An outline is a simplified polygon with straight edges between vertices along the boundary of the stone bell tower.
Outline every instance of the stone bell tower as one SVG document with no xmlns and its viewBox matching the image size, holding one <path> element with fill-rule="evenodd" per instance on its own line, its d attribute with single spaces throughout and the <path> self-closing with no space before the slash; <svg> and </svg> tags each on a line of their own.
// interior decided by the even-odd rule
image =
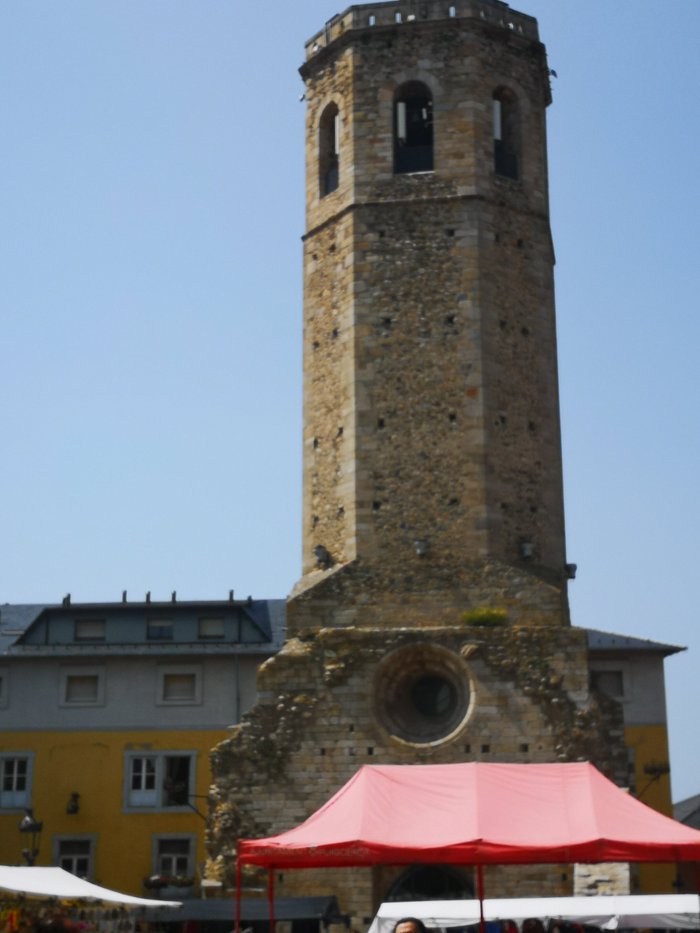
<svg viewBox="0 0 700 933">
<path fill-rule="evenodd" d="M 548 212 L 545 113 L 550 97 L 547 63 L 534 20 L 495 2 L 425 0 L 351 7 L 308 43 L 302 73 L 307 85 L 306 232 L 304 239 L 304 450 L 303 577 L 294 593 L 305 596 L 327 576 L 359 574 L 367 587 L 434 589 L 441 580 L 452 593 L 464 583 L 471 589 L 485 562 L 535 578 L 552 588 L 547 605 L 520 607 L 538 623 L 567 624 L 566 578 L 553 288 L 553 255 Z"/>
<path fill-rule="evenodd" d="M 301 72 L 306 86 L 306 232 L 304 238 L 304 482 L 302 575 L 288 600 L 288 638 L 281 652 L 260 668 L 258 705 L 213 753 L 214 805 L 210 827 L 211 873 L 230 883 L 236 837 L 269 835 L 293 826 L 322 804 L 364 763 L 591 760 L 619 782 L 627 776 L 617 710 L 601 708 L 588 693 L 585 633 L 570 627 L 567 602 L 551 235 L 549 223 L 545 123 L 550 94 L 548 67 L 535 20 L 493 0 L 394 0 L 347 8 L 308 42 Z M 442 884 L 469 888 L 469 872 L 441 877 L 384 870 L 285 873 L 279 893 L 334 893 L 359 925 L 386 896 L 419 894 Z M 492 896 L 571 893 L 565 870 L 546 877 L 512 868 L 496 870 L 487 882 Z"/>
</svg>

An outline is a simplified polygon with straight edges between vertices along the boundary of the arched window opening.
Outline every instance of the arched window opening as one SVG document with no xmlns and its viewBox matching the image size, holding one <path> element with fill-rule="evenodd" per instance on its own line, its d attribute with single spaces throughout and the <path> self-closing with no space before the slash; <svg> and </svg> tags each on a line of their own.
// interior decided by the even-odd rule
<svg viewBox="0 0 700 933">
<path fill-rule="evenodd" d="M 411 82 L 399 87 L 395 98 L 394 117 L 394 173 L 409 173 L 433 170 L 433 104 L 431 92 L 423 83 Z"/>
<path fill-rule="evenodd" d="M 493 94 L 493 108 L 494 170 L 496 174 L 506 178 L 519 179 L 521 170 L 520 147 L 520 125 L 517 99 L 511 91 L 502 87 Z"/>
<path fill-rule="evenodd" d="M 409 868 L 400 875 L 391 886 L 385 898 L 386 901 L 408 901 L 470 899 L 474 897 L 474 888 L 470 881 L 452 868 L 438 865 L 417 865 Z"/>
<path fill-rule="evenodd" d="M 339 111 L 336 104 L 331 103 L 324 110 L 320 120 L 319 129 L 319 182 L 320 196 L 324 197 L 338 188 L 339 180 L 339 138 L 340 124 Z"/>
</svg>

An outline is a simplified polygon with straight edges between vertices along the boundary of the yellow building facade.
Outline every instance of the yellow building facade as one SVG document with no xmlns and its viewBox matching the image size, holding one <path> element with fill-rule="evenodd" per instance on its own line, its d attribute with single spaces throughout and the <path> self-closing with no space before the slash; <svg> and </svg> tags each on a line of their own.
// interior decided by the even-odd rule
<svg viewBox="0 0 700 933">
<path fill-rule="evenodd" d="M 31 759 L 31 807 L 35 820 L 42 822 L 42 833 L 36 837 L 36 865 L 58 864 L 78 874 L 86 872 L 95 883 L 136 895 L 158 896 L 147 880 L 152 876 L 179 876 L 183 885 L 181 895 L 194 893 L 204 855 L 203 831 L 207 795 L 210 783 L 209 750 L 226 735 L 222 730 L 184 731 L 166 732 L 116 731 L 4 733 L 0 745 L 0 757 L 6 761 L 27 756 Z M 192 763 L 193 781 L 185 804 L 157 809 L 129 806 L 130 762 L 155 761 L 157 765 L 175 756 Z M 22 849 L 32 848 L 31 834 L 18 830 L 23 810 L 0 810 L 0 864 L 23 864 Z"/>
<path fill-rule="evenodd" d="M 257 665 L 277 649 L 284 615 L 282 602 L 229 601 L 218 603 L 125 603 L 1 608 L 0 627 L 4 642 L 0 663 L 0 864 L 57 865 L 104 886 L 135 895 L 183 899 L 199 894 L 210 777 L 210 751 L 254 701 Z"/>
<path fill-rule="evenodd" d="M 665 694 L 664 659 L 684 649 L 674 646 L 612 633 L 588 630 L 590 680 L 593 688 L 621 704 L 624 724 L 624 743 L 628 751 L 630 766 L 630 791 L 643 803 L 668 816 L 672 816 L 669 752 Z M 676 893 L 677 866 L 668 864 L 640 864 L 632 873 L 633 893 Z"/>
</svg>

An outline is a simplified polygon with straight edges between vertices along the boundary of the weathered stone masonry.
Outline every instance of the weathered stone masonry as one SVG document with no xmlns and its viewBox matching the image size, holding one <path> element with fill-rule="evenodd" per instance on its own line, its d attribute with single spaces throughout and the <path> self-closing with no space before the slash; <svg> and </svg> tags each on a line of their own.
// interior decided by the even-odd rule
<svg viewBox="0 0 700 933">
<path fill-rule="evenodd" d="M 550 96 L 546 58 L 534 20 L 495 0 L 399 0 L 348 8 L 308 43 L 304 67 L 307 107 L 306 233 L 304 239 L 304 434 L 303 573 L 288 602 L 288 641 L 259 671 L 259 703 L 214 752 L 209 873 L 232 885 L 235 838 L 283 832 L 319 807 L 364 763 L 591 760 L 620 784 L 628 778 L 618 706 L 589 694 L 584 632 L 569 627 L 559 424 L 552 249 L 548 210 L 545 115 Z M 369 917 L 396 878 L 397 870 L 286 872 L 276 885 L 279 894 L 334 893 L 357 926 Z M 493 896 L 570 892 L 570 871 L 493 869 L 486 880 Z M 433 140 L 429 169 L 405 172 L 393 155 L 404 145 L 398 109 L 402 100 L 424 101 L 414 113 Z M 504 172 L 495 158 L 494 100 L 503 100 L 515 165 Z M 324 184 L 330 145 L 339 170 L 332 184 Z"/>
</svg>

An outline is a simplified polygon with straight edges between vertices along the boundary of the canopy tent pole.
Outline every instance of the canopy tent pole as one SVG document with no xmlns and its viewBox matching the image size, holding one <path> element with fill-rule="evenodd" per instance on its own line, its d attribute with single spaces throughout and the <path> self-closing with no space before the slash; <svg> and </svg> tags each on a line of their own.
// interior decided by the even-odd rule
<svg viewBox="0 0 700 933">
<path fill-rule="evenodd" d="M 484 933 L 485 929 L 484 908 L 484 890 L 483 867 L 480 862 L 476 867 L 477 877 L 477 895 L 479 903 L 479 910 L 480 914 L 479 925 L 480 933 Z"/>
<path fill-rule="evenodd" d="M 237 851 L 236 863 L 235 892 L 235 933 L 240 933 L 240 911 L 241 889 L 241 862 L 240 855 Z"/>
<path fill-rule="evenodd" d="M 267 887 L 268 901 L 269 925 L 269 933 L 275 933 L 274 899 L 274 866 L 268 866 L 268 883 Z"/>
</svg>

